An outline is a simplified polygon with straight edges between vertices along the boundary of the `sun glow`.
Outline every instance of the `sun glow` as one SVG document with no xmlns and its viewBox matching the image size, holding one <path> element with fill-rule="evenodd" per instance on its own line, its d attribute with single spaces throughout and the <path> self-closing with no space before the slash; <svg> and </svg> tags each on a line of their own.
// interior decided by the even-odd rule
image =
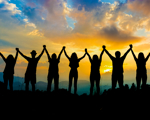
<svg viewBox="0 0 150 120">
<path fill-rule="evenodd" d="M 111 72 L 111 69 L 108 69 L 104 70 L 104 73 L 109 72 Z"/>
</svg>

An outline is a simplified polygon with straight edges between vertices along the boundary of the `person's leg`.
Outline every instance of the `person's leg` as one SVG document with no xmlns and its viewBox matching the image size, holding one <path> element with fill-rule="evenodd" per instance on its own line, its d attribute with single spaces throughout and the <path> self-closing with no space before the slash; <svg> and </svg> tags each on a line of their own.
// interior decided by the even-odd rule
<svg viewBox="0 0 150 120">
<path fill-rule="evenodd" d="M 100 86 L 99 88 L 100 84 L 100 76 L 99 79 L 96 80 L 97 93 L 99 96 L 100 90 Z"/>
<path fill-rule="evenodd" d="M 32 91 L 35 92 L 35 84 L 34 83 L 30 83 L 32 84 Z"/>
<path fill-rule="evenodd" d="M 25 89 L 27 91 L 29 91 L 29 75 L 25 74 L 25 84 L 26 82 Z"/>
<path fill-rule="evenodd" d="M 72 83 L 73 75 L 72 71 L 70 69 L 69 78 L 69 92 L 71 92 Z"/>
<path fill-rule="evenodd" d="M 54 77 L 54 81 L 55 89 L 54 87 L 55 91 L 58 91 L 58 83 L 59 75 L 57 75 Z"/>
<path fill-rule="evenodd" d="M 119 88 L 123 89 L 123 74 L 119 74 L 121 75 L 118 75 L 118 80 Z"/>
<path fill-rule="evenodd" d="M 146 88 L 147 78 L 147 74 L 143 74 L 145 75 L 142 75 L 142 84 L 143 88 Z"/>
<path fill-rule="evenodd" d="M 13 91 L 13 75 L 10 75 L 9 79 L 9 83 L 10 91 Z"/>
<path fill-rule="evenodd" d="M 35 73 L 32 77 L 31 81 L 32 87 L 32 91 L 35 92 L 35 88 L 36 80 L 36 75 Z"/>
<path fill-rule="evenodd" d="M 7 75 L 4 74 L 3 76 L 4 82 L 4 88 L 6 92 L 7 88 L 8 80 Z"/>
<path fill-rule="evenodd" d="M 77 85 L 78 75 L 78 71 L 75 71 L 74 82 L 74 94 L 78 93 L 77 92 Z"/>
<path fill-rule="evenodd" d="M 137 72 L 136 77 L 137 89 L 138 91 L 140 88 L 141 80 L 141 76 L 139 72 L 139 75 Z"/>
<path fill-rule="evenodd" d="M 26 87 L 25 85 L 26 91 L 29 91 L 29 82 L 26 82 Z"/>
<path fill-rule="evenodd" d="M 47 88 L 47 92 L 51 91 L 52 78 L 52 76 L 50 75 L 48 75 L 48 83 Z"/>
<path fill-rule="evenodd" d="M 117 76 L 118 75 L 112 74 L 112 90 L 114 90 L 116 86 L 117 82 Z"/>
<path fill-rule="evenodd" d="M 94 76 L 90 75 L 90 95 L 94 94 L 93 93 L 94 81 L 93 77 Z"/>
</svg>

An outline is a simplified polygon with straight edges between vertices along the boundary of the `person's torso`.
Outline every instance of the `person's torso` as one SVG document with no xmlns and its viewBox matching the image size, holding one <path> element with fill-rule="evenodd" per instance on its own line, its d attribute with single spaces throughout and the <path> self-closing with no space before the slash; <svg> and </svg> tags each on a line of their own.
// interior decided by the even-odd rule
<svg viewBox="0 0 150 120">
<path fill-rule="evenodd" d="M 14 74 L 14 68 L 15 64 L 14 61 L 10 62 L 7 62 L 7 59 L 6 61 L 6 65 L 3 73 L 8 74 Z"/>
<path fill-rule="evenodd" d="M 27 68 L 26 73 L 35 74 L 36 74 L 36 69 L 38 61 L 36 58 L 29 58 L 31 59 L 27 62 L 29 62 Z"/>
<path fill-rule="evenodd" d="M 137 59 L 136 63 L 137 65 L 137 72 L 146 72 L 146 62 L 147 61 L 143 60 L 142 61 Z"/>
<path fill-rule="evenodd" d="M 54 73 L 58 72 L 59 69 L 58 68 L 59 60 L 58 59 L 54 60 L 51 59 L 49 62 L 50 63 L 49 66 L 49 72 L 54 72 Z"/>
<path fill-rule="evenodd" d="M 100 72 L 100 61 L 93 61 L 92 59 L 91 64 L 91 73 L 94 74 L 99 74 Z"/>
<path fill-rule="evenodd" d="M 73 69 L 75 69 L 79 67 L 79 60 L 78 59 L 76 60 L 72 60 L 71 58 L 69 66 Z"/>
<path fill-rule="evenodd" d="M 113 61 L 113 68 L 112 72 L 115 74 L 116 73 L 123 73 L 124 72 L 123 69 L 123 59 L 121 58 L 117 58 L 113 59 L 112 63 Z"/>
</svg>

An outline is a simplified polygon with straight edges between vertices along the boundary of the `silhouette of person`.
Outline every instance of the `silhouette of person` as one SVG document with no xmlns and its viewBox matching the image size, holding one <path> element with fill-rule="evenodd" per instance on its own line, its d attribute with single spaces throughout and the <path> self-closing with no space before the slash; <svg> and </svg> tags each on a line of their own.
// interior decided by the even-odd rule
<svg viewBox="0 0 150 120">
<path fill-rule="evenodd" d="M 100 80 L 100 69 L 99 71 L 102 59 L 102 56 L 104 52 L 104 48 L 100 55 L 100 57 L 99 59 L 97 55 L 93 55 L 93 60 L 87 51 L 86 49 L 85 51 L 89 58 L 89 60 L 91 64 L 90 80 L 91 87 L 90 88 L 90 94 L 91 96 L 93 92 L 94 82 L 95 80 L 96 82 L 97 93 L 99 96 L 100 90 L 100 86 L 99 88 Z"/>
<path fill-rule="evenodd" d="M 78 69 L 79 65 L 80 60 L 84 58 L 86 54 L 86 53 L 80 58 L 78 59 L 77 55 L 74 51 L 74 53 L 72 53 L 71 57 L 68 56 L 64 48 L 65 57 L 66 56 L 70 62 L 69 67 L 70 65 L 71 69 L 69 75 L 69 92 L 71 92 L 72 80 L 74 77 L 74 94 L 76 94 L 77 90 L 77 86 L 78 74 L 77 67 Z"/>
<path fill-rule="evenodd" d="M 59 80 L 59 76 L 58 69 L 59 71 L 58 67 L 58 63 L 59 65 L 61 55 L 64 49 L 64 46 L 62 49 L 58 57 L 58 59 L 55 53 L 54 52 L 50 58 L 50 56 L 46 48 L 46 45 L 44 48 L 45 52 L 46 51 L 48 59 L 50 64 L 49 65 L 48 80 L 48 82 L 47 91 L 51 91 L 51 90 L 52 79 L 54 78 L 54 87 L 55 85 L 54 90 L 57 91 L 58 89 Z"/>
<path fill-rule="evenodd" d="M 112 76 L 112 90 L 114 90 L 116 86 L 118 80 L 119 85 L 119 89 L 120 87 L 122 90 L 123 86 L 123 71 L 124 73 L 123 68 L 123 63 L 127 55 L 132 48 L 131 44 L 130 47 L 125 54 L 121 57 L 120 58 L 121 54 L 118 50 L 117 52 L 116 50 L 115 55 L 117 57 L 113 57 L 105 48 L 105 46 L 103 46 L 103 47 L 105 51 L 112 61 L 113 65 Z"/>
<path fill-rule="evenodd" d="M 28 62 L 27 70 L 26 71 L 25 76 L 26 90 L 27 92 L 29 89 L 29 81 L 31 81 L 32 87 L 32 91 L 35 91 L 36 77 L 36 72 L 37 64 L 39 60 L 43 54 L 44 53 L 44 49 L 45 45 L 43 45 L 43 49 L 41 53 L 38 57 L 35 58 L 36 54 L 37 54 L 35 50 L 32 51 L 31 54 L 32 57 L 31 58 L 26 56 L 19 51 L 21 50 L 17 49 L 17 50 L 20 54 L 21 56 L 25 58 Z"/>
<path fill-rule="evenodd" d="M 6 91 L 7 89 L 8 79 L 9 81 L 10 92 L 11 91 L 13 91 L 13 80 L 14 76 L 13 78 L 14 70 L 14 69 L 18 55 L 18 50 L 17 52 L 16 50 L 16 55 L 14 59 L 13 55 L 10 54 L 10 56 L 9 54 L 7 58 L 4 57 L 2 53 L 0 53 L 0 55 L 3 59 L 6 64 L 5 68 L 3 72 L 4 86 Z M 17 48 L 15 49 L 17 50 Z"/>
<path fill-rule="evenodd" d="M 146 63 L 150 55 L 150 53 L 148 54 L 146 58 L 145 58 L 143 53 L 141 51 L 138 55 L 138 57 L 137 59 L 132 49 L 131 50 L 131 51 L 137 66 L 136 75 L 136 76 L 137 89 L 140 89 L 141 80 L 142 78 L 142 82 L 143 88 L 146 87 L 147 77 Z"/>
</svg>

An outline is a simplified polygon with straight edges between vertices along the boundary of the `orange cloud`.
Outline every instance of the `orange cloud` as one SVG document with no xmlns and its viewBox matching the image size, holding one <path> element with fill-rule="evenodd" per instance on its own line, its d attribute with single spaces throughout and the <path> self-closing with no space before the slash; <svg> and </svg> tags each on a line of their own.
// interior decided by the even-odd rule
<svg viewBox="0 0 150 120">
<path fill-rule="evenodd" d="M 133 49 L 135 52 L 139 52 L 142 51 L 140 52 L 145 51 L 147 50 L 150 51 L 150 44 L 140 44 L 142 45 L 134 46 L 133 45 Z"/>
<path fill-rule="evenodd" d="M 150 1 L 148 0 L 128 0 L 128 4 L 127 5 L 129 9 L 135 12 L 141 13 L 143 15 L 147 15 L 145 16 L 150 15 L 150 11 L 149 13 L 150 9 Z"/>
</svg>

